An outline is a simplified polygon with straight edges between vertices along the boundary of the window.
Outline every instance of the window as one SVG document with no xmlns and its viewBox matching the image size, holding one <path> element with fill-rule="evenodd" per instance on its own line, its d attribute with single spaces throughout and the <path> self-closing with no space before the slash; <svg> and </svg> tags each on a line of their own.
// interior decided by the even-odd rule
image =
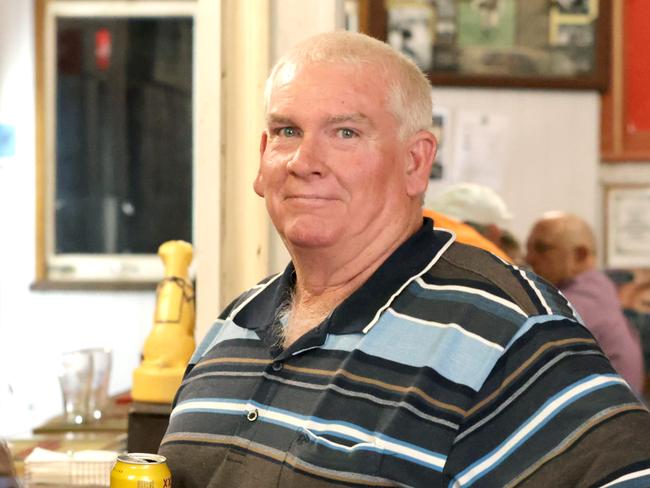
<svg viewBox="0 0 650 488">
<path fill-rule="evenodd" d="M 193 171 L 194 166 L 193 91 L 194 2 L 137 2 L 56 1 L 47 3 L 46 20 L 44 90 L 44 175 L 43 202 L 44 217 L 43 246 L 46 282 L 152 282 L 162 278 L 163 267 L 156 254 L 159 244 L 172 239 L 193 240 Z"/>
</svg>

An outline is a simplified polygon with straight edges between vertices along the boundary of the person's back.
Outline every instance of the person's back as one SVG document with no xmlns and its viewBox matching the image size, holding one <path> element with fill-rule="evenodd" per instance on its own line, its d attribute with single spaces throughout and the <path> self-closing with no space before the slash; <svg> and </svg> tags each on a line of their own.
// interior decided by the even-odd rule
<svg viewBox="0 0 650 488">
<path fill-rule="evenodd" d="M 511 219 L 512 215 L 504 200 L 491 188 L 477 183 L 467 182 L 460 182 L 447 187 L 430 199 L 429 206 L 435 211 L 469 225 L 490 241 L 502 251 L 501 242 L 505 223 Z"/>
<path fill-rule="evenodd" d="M 457 220 L 430 209 L 423 209 L 423 216 L 432 219 L 435 226 L 454 232 L 457 241 L 486 250 L 498 256 L 506 262 L 511 262 L 511 258 L 499 247 L 481 234 L 474 228 Z"/>
</svg>

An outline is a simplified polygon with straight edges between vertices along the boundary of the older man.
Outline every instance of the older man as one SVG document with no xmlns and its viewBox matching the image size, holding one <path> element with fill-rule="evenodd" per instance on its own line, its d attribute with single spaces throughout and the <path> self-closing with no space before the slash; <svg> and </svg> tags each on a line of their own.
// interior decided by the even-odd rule
<svg viewBox="0 0 650 488">
<path fill-rule="evenodd" d="M 645 374 L 642 351 L 638 334 L 630 325 L 625 317 L 613 283 L 601 272 L 596 269 L 595 239 L 592 230 L 584 220 L 574 215 L 562 212 L 550 212 L 543 215 L 533 226 L 527 242 L 527 260 L 535 272 L 560 289 L 573 305 L 616 369 L 638 393 L 643 393 Z"/>
<path fill-rule="evenodd" d="M 577 323 L 562 295 L 482 249 L 454 243 L 452 233 L 434 230 L 430 219 L 423 219 L 421 205 L 437 143 L 429 130 L 431 103 L 428 82 L 414 64 L 384 44 L 359 34 L 339 32 L 319 35 L 292 49 L 273 69 L 267 85 L 267 127 L 261 137 L 261 162 L 254 190 L 265 199 L 271 217 L 293 259 L 285 271 L 248 290 L 226 308 L 195 353 L 179 390 L 160 452 L 168 458 L 175 487 L 488 486 L 574 487 L 648 478 L 650 416 L 602 354 L 591 335 Z"/>
</svg>

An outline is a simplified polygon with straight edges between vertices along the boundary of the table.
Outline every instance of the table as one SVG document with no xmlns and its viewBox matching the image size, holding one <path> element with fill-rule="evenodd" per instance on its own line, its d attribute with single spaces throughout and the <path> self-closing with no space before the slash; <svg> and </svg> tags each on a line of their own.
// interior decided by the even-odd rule
<svg viewBox="0 0 650 488">
<path fill-rule="evenodd" d="M 105 450 L 123 452 L 127 450 L 127 435 L 128 415 L 131 404 L 130 394 L 127 392 L 111 397 L 101 419 L 83 424 L 72 424 L 64 422 L 63 416 L 58 416 L 51 419 L 34 429 L 31 434 L 9 438 L 7 442 L 10 450 L 17 475 L 20 480 L 24 475 L 24 460 L 37 447 L 54 451 L 66 453 L 70 451 L 93 450 Z"/>
</svg>

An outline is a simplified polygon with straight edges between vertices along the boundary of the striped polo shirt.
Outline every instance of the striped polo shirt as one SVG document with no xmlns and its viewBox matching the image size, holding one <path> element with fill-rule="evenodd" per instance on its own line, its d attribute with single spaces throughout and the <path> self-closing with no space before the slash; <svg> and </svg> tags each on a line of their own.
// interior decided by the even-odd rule
<svg viewBox="0 0 650 488">
<path fill-rule="evenodd" d="M 324 321 L 285 350 L 277 344 L 278 310 L 287 299 L 296 279 L 292 265 L 242 294 L 224 311 L 195 352 L 176 396 L 168 430 L 158 451 L 168 458 L 175 487 L 324 487 L 328 486 L 497 487 L 521 486 L 550 487 L 607 486 L 625 487 L 650 486 L 650 415 L 614 370 L 587 330 L 578 321 L 568 303 L 550 284 L 482 250 L 453 242 L 453 234 L 435 229 L 427 218 L 422 228 L 389 257 L 365 284 L 338 306 Z"/>
</svg>

